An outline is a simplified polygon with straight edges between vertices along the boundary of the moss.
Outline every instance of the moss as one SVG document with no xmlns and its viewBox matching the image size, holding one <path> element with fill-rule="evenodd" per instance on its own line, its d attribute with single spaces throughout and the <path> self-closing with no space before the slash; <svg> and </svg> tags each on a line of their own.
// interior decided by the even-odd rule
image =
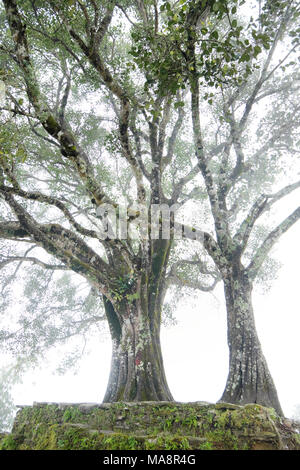
<svg viewBox="0 0 300 470">
<path fill-rule="evenodd" d="M 18 446 L 18 444 L 14 437 L 10 435 L 7 435 L 7 436 L 0 440 L 0 450 L 16 450 Z"/>
<path fill-rule="evenodd" d="M 226 410 L 222 413 L 219 413 L 217 416 L 215 425 L 217 428 L 224 429 L 229 426 L 232 419 L 232 413 L 230 410 Z"/>
<path fill-rule="evenodd" d="M 105 439 L 103 441 L 104 448 L 108 450 L 141 450 L 143 447 L 142 443 L 138 441 L 135 437 L 121 434 L 122 433 L 117 433 L 112 436 Z"/>
<path fill-rule="evenodd" d="M 244 407 L 234 407 L 234 405 L 223 405 L 222 407 L 216 406 L 211 415 L 211 421 L 216 429 L 228 429 L 233 428 L 246 434 L 250 429 L 253 433 L 257 429 L 270 429 L 270 423 L 268 419 L 268 410 L 258 405 L 247 405 Z M 278 419 L 277 414 L 275 419 Z"/>
<path fill-rule="evenodd" d="M 78 422 L 82 416 L 82 412 L 76 407 L 69 407 L 71 408 L 67 408 L 64 413 L 62 419 L 65 422 L 71 421 L 75 422 Z"/>
<path fill-rule="evenodd" d="M 282 442 L 287 443 L 290 449 L 300 449 L 299 436 L 291 431 L 284 431 L 279 417 L 268 409 L 255 405 L 240 407 L 225 404 L 221 406 L 196 404 L 143 402 L 141 403 L 118 403 L 102 405 L 92 405 L 40 404 L 20 410 L 16 417 L 11 435 L 2 438 L 1 448 L 32 449 L 36 450 L 45 449 L 79 450 L 90 449 L 122 450 L 129 449 L 164 449 L 168 450 L 187 449 L 238 449 L 279 448 Z"/>
<path fill-rule="evenodd" d="M 278 416 L 274 408 L 268 408 L 269 417 L 274 420 L 277 420 L 278 418 Z"/>
<path fill-rule="evenodd" d="M 226 431 L 220 429 L 214 431 L 208 432 L 205 436 L 207 445 L 211 445 L 211 449 L 219 450 L 223 449 L 230 450 L 239 450 L 239 445 L 237 437 L 230 431 L 226 430 Z"/>
<path fill-rule="evenodd" d="M 45 127 L 48 132 L 53 136 L 57 136 L 60 130 L 60 127 L 55 118 L 51 115 L 49 116 L 48 116 L 46 121 L 45 123 Z"/>
<path fill-rule="evenodd" d="M 207 441 L 205 442 L 201 444 L 200 443 L 199 450 L 213 450 L 213 446 L 212 442 Z"/>
<path fill-rule="evenodd" d="M 33 438 L 32 442 L 25 443 L 25 445 L 29 446 L 33 445 L 33 450 L 53 450 L 58 448 L 57 437 L 57 430 L 61 427 L 57 424 L 48 427 L 42 424 L 37 430 L 36 434 Z"/>
<path fill-rule="evenodd" d="M 98 432 L 90 432 L 86 429 L 80 428 L 76 428 L 64 427 L 61 429 L 55 429 L 55 436 L 57 444 L 57 448 L 61 450 L 89 450 L 87 449 L 95 450 L 102 449 L 101 441 L 103 438 L 103 434 L 99 434 Z"/>
<path fill-rule="evenodd" d="M 294 437 L 294 438 L 296 442 L 299 446 L 300 448 L 300 434 L 296 434 L 295 432 Z"/>
<path fill-rule="evenodd" d="M 178 435 L 172 436 L 162 436 L 156 437 L 148 438 L 145 443 L 145 450 L 190 450 L 191 448 L 189 441 L 187 437 Z"/>
</svg>

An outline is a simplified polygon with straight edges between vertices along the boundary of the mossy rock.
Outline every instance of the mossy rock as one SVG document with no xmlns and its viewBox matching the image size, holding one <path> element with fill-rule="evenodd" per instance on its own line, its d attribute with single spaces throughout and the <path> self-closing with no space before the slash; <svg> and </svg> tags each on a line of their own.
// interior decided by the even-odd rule
<svg viewBox="0 0 300 470">
<path fill-rule="evenodd" d="M 292 422 L 278 416 L 275 411 L 255 404 L 243 406 L 223 403 L 213 404 L 203 403 L 142 402 L 138 403 L 94 404 L 36 403 L 32 406 L 24 407 L 18 411 L 11 434 L 3 436 L 0 442 L 0 449 L 5 450 L 149 450 L 247 450 L 300 449 L 299 430 L 294 427 Z"/>
</svg>

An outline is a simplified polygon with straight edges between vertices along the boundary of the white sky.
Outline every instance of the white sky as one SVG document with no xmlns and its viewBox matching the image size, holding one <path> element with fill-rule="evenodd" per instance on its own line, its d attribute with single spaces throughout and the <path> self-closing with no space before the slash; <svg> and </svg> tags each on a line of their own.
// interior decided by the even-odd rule
<svg viewBox="0 0 300 470">
<path fill-rule="evenodd" d="M 167 379 L 175 400 L 180 401 L 203 401 L 216 402 L 220 397 L 224 389 L 228 367 L 228 352 L 226 338 L 226 314 L 221 283 L 213 294 L 202 294 L 188 305 L 179 304 L 177 310 L 178 325 L 162 329 L 162 343 Z M 277 280 L 273 281 L 271 290 L 263 294 L 259 288 L 254 290 L 254 306 L 259 337 L 273 377 L 285 415 L 292 416 L 294 405 L 300 402 L 300 379 L 299 370 L 300 344 L 299 340 L 300 322 L 299 246 L 300 232 L 300 223 L 282 237 L 275 250 L 276 256 L 284 265 L 279 271 Z M 41 370 L 26 375 L 23 384 L 15 387 L 14 392 L 15 404 L 31 404 L 35 401 L 64 402 L 101 402 L 104 395 L 109 373 L 111 348 L 109 336 L 108 333 L 100 342 L 96 343 L 91 354 L 82 361 L 77 376 L 69 373 L 63 376 L 52 375 L 51 362 Z"/>
</svg>

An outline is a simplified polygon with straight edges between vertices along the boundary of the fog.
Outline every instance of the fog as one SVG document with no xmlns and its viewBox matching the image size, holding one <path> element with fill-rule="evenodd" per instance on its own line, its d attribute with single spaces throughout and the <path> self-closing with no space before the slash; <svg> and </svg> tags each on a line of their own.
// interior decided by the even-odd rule
<svg viewBox="0 0 300 470">
<path fill-rule="evenodd" d="M 220 283 L 213 293 L 204 293 L 193 298 L 189 303 L 184 300 L 177 306 L 175 316 L 177 320 L 177 325 L 162 327 L 162 343 L 166 372 L 169 385 L 176 401 L 201 401 L 216 402 L 220 397 L 224 389 L 228 368 L 228 353 L 226 337 L 226 314 L 222 287 Z M 273 251 L 273 255 L 282 265 L 277 274 L 277 279 L 273 281 L 270 289 L 264 292 L 263 286 L 256 286 L 253 298 L 256 323 L 262 347 L 275 383 L 284 413 L 288 418 L 293 416 L 295 406 L 300 403 L 300 386 L 299 365 L 300 349 L 299 334 L 300 328 L 299 251 L 300 228 L 299 223 L 284 235 Z M 61 376 L 55 373 L 55 366 L 63 359 L 64 348 L 57 348 L 46 356 L 48 360 L 41 364 L 41 368 L 25 374 L 23 382 L 13 388 L 13 397 L 16 405 L 30 405 L 34 402 L 101 402 L 106 388 L 110 365 L 111 344 L 108 331 L 106 328 L 104 334 L 96 341 L 89 345 L 90 353 L 85 354 L 80 362 L 76 373 L 72 371 Z"/>
</svg>

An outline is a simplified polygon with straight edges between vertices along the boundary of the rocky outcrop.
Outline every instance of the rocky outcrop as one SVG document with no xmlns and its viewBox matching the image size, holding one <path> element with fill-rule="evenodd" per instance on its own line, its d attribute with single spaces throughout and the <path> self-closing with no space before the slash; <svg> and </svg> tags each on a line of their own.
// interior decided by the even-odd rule
<svg viewBox="0 0 300 470">
<path fill-rule="evenodd" d="M 199 402 L 189 403 L 155 402 L 94 404 L 35 403 L 31 406 L 22 407 L 18 412 L 11 433 L 0 438 L 0 449 L 6 450 L 165 450 L 192 449 L 209 450 L 300 450 L 300 433 L 295 422 L 278 416 L 273 410 L 254 404 L 241 406 L 223 403 L 213 404 Z"/>
</svg>

